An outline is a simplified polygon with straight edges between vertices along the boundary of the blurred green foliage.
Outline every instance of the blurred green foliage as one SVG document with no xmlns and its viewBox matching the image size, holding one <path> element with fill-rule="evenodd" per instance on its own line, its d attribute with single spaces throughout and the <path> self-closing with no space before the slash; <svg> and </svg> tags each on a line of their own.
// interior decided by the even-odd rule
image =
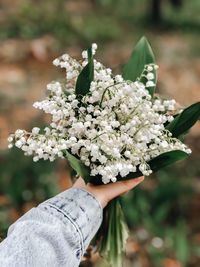
<svg viewBox="0 0 200 267">
<path fill-rule="evenodd" d="M 45 34 L 50 34 L 63 43 L 63 45 L 76 43 L 79 42 L 91 42 L 91 40 L 106 39 L 114 38 L 116 36 L 120 34 L 119 28 L 114 20 L 108 16 L 106 16 L 101 13 L 101 20 L 93 11 L 89 11 L 85 17 L 79 14 L 74 14 L 74 16 L 69 12 L 66 6 L 67 1 L 63 0 L 57 0 L 56 2 L 52 0 L 42 1 L 38 1 L 28 0 L 22 2 L 21 6 L 14 13 L 10 14 L 1 22 L 0 29 L 0 39 L 15 38 L 22 38 L 24 39 L 37 38 Z"/>
<path fill-rule="evenodd" d="M 94 41 L 102 41 L 119 39 L 123 36 L 125 37 L 132 32 L 136 35 L 141 36 L 149 29 L 172 30 L 191 33 L 199 33 L 200 23 L 200 18 L 199 14 L 200 4 L 200 0 L 187 1 L 183 1 L 183 6 L 178 9 L 172 7 L 169 1 L 161 1 L 161 16 L 162 20 L 157 24 L 152 23 L 152 1 L 144 0 L 92 0 L 84 1 L 86 10 L 82 10 L 81 0 L 76 2 L 77 10 L 70 9 L 70 4 L 74 1 L 66 0 L 51 0 L 41 1 L 27 0 L 22 2 L 18 8 L 13 12 L 10 11 L 4 12 L 0 24 L 0 39 L 15 38 L 21 38 L 25 39 L 36 38 L 46 34 L 50 34 L 56 38 L 63 46 L 67 44 L 73 44 L 79 42 L 85 44 Z"/>
<path fill-rule="evenodd" d="M 9 20 L 5 19 L 1 24 L 0 38 L 6 39 L 11 38 L 19 37 L 24 39 L 35 38 L 41 36 L 41 35 L 50 33 L 58 37 L 63 38 L 64 34 L 68 34 L 68 38 L 70 39 L 70 35 L 73 29 L 72 28 L 68 17 L 63 8 L 64 1 L 60 0 L 55 1 L 49 0 L 45 1 L 38 1 L 36 2 L 31 0 L 27 0 L 22 2 L 21 6 L 13 14 L 9 16 L 9 12 L 8 11 Z M 71 31 L 67 31 L 70 27 Z"/>
<path fill-rule="evenodd" d="M 23 213 L 23 205 L 28 202 L 31 202 L 37 204 L 47 199 L 56 195 L 59 191 L 58 186 L 56 180 L 56 162 L 51 163 L 47 161 L 41 161 L 34 163 L 31 157 L 25 157 L 22 151 L 16 148 L 14 148 L 6 152 L 1 152 L 0 157 L 0 171 L 1 175 L 0 184 L 0 196 L 2 195 L 7 197 L 8 202 L 7 206 L 0 206 L 0 237 L 1 235 L 5 236 L 5 232 L 11 222 L 8 213 L 9 207 L 15 208 L 19 213 Z"/>
<path fill-rule="evenodd" d="M 191 235 L 191 230 L 187 225 L 186 220 L 189 216 L 189 208 L 195 193 L 195 186 L 189 179 L 188 173 L 183 174 L 184 166 L 180 167 L 179 165 L 172 165 L 172 166 L 165 168 L 149 178 L 146 178 L 147 187 L 137 187 L 122 198 L 122 205 L 125 211 L 125 216 L 129 224 L 134 230 L 142 228 L 149 234 L 146 236 L 159 237 L 163 242 L 163 246 L 156 247 L 151 244 L 148 248 L 148 252 L 155 266 L 163 266 L 163 260 L 167 257 L 171 256 L 178 259 L 184 266 L 187 266 L 191 255 L 194 251 L 195 245 L 192 240 Z M 189 165 L 192 161 L 192 159 L 185 161 L 185 164 Z"/>
</svg>

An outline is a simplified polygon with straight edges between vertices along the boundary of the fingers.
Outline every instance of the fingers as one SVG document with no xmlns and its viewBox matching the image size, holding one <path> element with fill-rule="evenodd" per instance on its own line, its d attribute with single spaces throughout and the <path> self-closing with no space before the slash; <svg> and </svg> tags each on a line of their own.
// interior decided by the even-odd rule
<svg viewBox="0 0 200 267">
<path fill-rule="evenodd" d="M 106 184 L 107 185 L 94 186 L 89 183 L 90 184 L 85 184 L 84 180 L 81 177 L 77 179 L 78 180 L 74 183 L 73 187 L 77 187 L 82 188 L 88 191 L 94 195 L 100 202 L 103 208 L 106 206 L 109 201 L 118 196 L 120 196 L 124 194 L 135 187 L 144 180 L 144 176 L 124 181 L 119 181 L 114 183 Z"/>
<path fill-rule="evenodd" d="M 81 187 L 82 188 L 86 186 L 84 180 L 83 181 L 82 177 L 79 177 L 73 185 L 73 187 Z"/>
<path fill-rule="evenodd" d="M 128 190 L 126 191 L 128 191 L 134 188 L 135 187 L 144 180 L 144 176 L 142 176 L 140 177 L 124 181 L 120 181 L 127 187 Z"/>
<path fill-rule="evenodd" d="M 116 197 L 124 194 L 135 187 L 139 184 L 144 180 L 144 176 L 124 181 L 120 181 L 115 183 L 111 183 L 104 186 L 104 193 L 109 199 L 110 200 Z"/>
</svg>

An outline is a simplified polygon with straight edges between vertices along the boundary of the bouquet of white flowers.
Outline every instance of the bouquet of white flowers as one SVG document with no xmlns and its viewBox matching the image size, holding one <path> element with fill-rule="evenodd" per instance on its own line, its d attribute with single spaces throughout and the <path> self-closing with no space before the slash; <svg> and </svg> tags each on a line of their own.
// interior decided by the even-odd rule
<svg viewBox="0 0 200 267">
<path fill-rule="evenodd" d="M 82 53 L 83 60 L 77 61 L 66 54 L 54 60 L 53 64 L 62 68 L 66 69 L 66 79 L 62 82 L 52 82 L 46 86 L 50 93 L 44 101 L 34 103 L 34 107 L 52 115 L 52 123 L 42 131 L 35 126 L 30 133 L 24 130 L 18 130 L 8 138 L 10 148 L 14 145 L 23 150 L 25 155 L 33 155 L 34 162 L 40 159 L 54 161 L 56 157 L 66 158 L 71 166 L 85 181 L 97 185 L 129 179 L 143 175 L 147 176 L 151 173 L 178 160 L 186 158 L 191 151 L 182 141 L 185 133 L 193 126 L 200 116 L 200 103 L 196 103 L 183 110 L 179 106 L 175 100 L 163 99 L 159 96 L 154 94 L 156 83 L 156 72 L 157 68 L 151 48 L 144 36 L 136 46 L 128 62 L 125 66 L 121 75 L 114 76 L 111 70 L 93 58 L 97 48 L 96 44 Z M 105 211 L 103 224 L 96 236 L 95 241 L 102 255 L 106 256 L 111 266 L 122 266 L 122 257 L 127 234 L 127 228 L 120 205 L 119 199 L 114 199 L 108 206 Z"/>
</svg>

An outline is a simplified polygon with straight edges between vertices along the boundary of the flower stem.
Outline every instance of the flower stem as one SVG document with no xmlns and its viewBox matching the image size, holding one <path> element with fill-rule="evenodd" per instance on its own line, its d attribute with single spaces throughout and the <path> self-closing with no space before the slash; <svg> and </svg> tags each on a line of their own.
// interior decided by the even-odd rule
<svg viewBox="0 0 200 267">
<path fill-rule="evenodd" d="M 116 267 L 121 267 L 123 266 L 123 262 L 125 251 L 126 240 L 128 236 L 128 227 L 125 221 L 122 209 L 120 203 L 120 198 L 116 198 L 112 200 L 104 210 L 104 219 L 102 225 L 97 234 L 97 239 L 101 238 L 102 239 L 101 243 L 99 247 L 99 251 L 100 255 L 104 257 L 107 261 L 107 266 L 111 267 L 115 266 Z"/>
</svg>

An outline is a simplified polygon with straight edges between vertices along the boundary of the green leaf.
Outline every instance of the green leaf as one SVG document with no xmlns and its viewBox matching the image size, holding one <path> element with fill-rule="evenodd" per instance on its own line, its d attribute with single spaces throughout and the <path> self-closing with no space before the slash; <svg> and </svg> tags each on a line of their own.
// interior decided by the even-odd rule
<svg viewBox="0 0 200 267">
<path fill-rule="evenodd" d="M 87 184 L 89 182 L 95 185 L 103 185 L 102 178 L 100 175 L 95 176 L 90 176 L 90 168 L 84 165 L 81 161 L 71 154 L 66 150 L 63 150 L 62 152 L 70 165 L 84 180 Z M 148 163 L 153 172 L 155 172 L 177 161 L 182 160 L 188 157 L 189 155 L 183 151 L 175 150 L 176 151 L 172 151 L 164 153 L 156 157 L 150 161 Z M 133 173 L 129 173 L 126 177 L 122 177 L 118 174 L 117 179 L 118 181 L 123 180 L 127 180 L 135 178 L 143 175 L 138 169 L 137 171 Z"/>
<path fill-rule="evenodd" d="M 188 157 L 189 155 L 186 153 L 182 151 L 178 150 L 173 150 L 175 151 L 166 152 L 156 157 L 147 163 L 150 165 L 150 166 L 153 172 L 155 172 L 162 168 L 163 168 L 177 161 L 182 160 Z"/>
<path fill-rule="evenodd" d="M 78 159 L 67 151 L 68 150 L 64 150 L 62 151 L 65 157 L 72 168 L 84 179 L 85 183 L 88 183 L 89 182 L 90 172 L 90 168 L 85 165 Z"/>
<path fill-rule="evenodd" d="M 76 84 L 76 90 L 75 88 L 76 95 L 84 96 L 85 95 L 89 92 L 91 82 L 93 81 L 94 77 L 94 65 L 92 52 L 92 48 L 90 48 L 87 50 L 88 56 L 88 63 L 83 69 L 79 75 Z"/>
<path fill-rule="evenodd" d="M 166 126 L 166 130 L 167 129 L 172 133 L 173 137 L 178 137 L 185 133 L 199 120 L 200 114 L 200 102 L 198 102 L 194 104 L 185 109 L 172 121 Z"/>
<path fill-rule="evenodd" d="M 121 175 L 117 176 L 117 180 L 120 181 L 127 180 L 135 178 L 142 176 L 144 175 L 138 170 L 136 172 L 130 173 L 125 177 L 123 177 L 119 176 Z"/>
<path fill-rule="evenodd" d="M 155 172 L 162 168 L 167 166 L 177 161 L 182 160 L 188 157 L 189 156 L 188 154 L 184 152 L 179 150 L 174 150 L 176 151 L 172 151 L 161 154 L 148 162 L 149 165 L 152 171 Z M 118 181 L 123 180 L 127 180 L 135 178 L 143 175 L 138 169 L 136 172 L 132 173 L 130 173 L 125 177 L 118 176 L 117 179 Z"/>
<path fill-rule="evenodd" d="M 136 79 L 140 77 L 143 71 L 146 64 L 155 63 L 155 60 L 154 55 L 150 46 L 150 45 L 145 37 L 142 37 L 137 44 L 130 57 L 130 58 L 124 68 L 122 74 L 123 78 L 126 80 L 136 81 Z M 153 87 L 149 87 L 149 93 L 150 93 L 152 97 L 154 93 L 155 86 Z M 156 85 L 156 72 L 154 69 L 154 82 Z M 141 81 L 143 82 L 143 78 Z"/>
</svg>

